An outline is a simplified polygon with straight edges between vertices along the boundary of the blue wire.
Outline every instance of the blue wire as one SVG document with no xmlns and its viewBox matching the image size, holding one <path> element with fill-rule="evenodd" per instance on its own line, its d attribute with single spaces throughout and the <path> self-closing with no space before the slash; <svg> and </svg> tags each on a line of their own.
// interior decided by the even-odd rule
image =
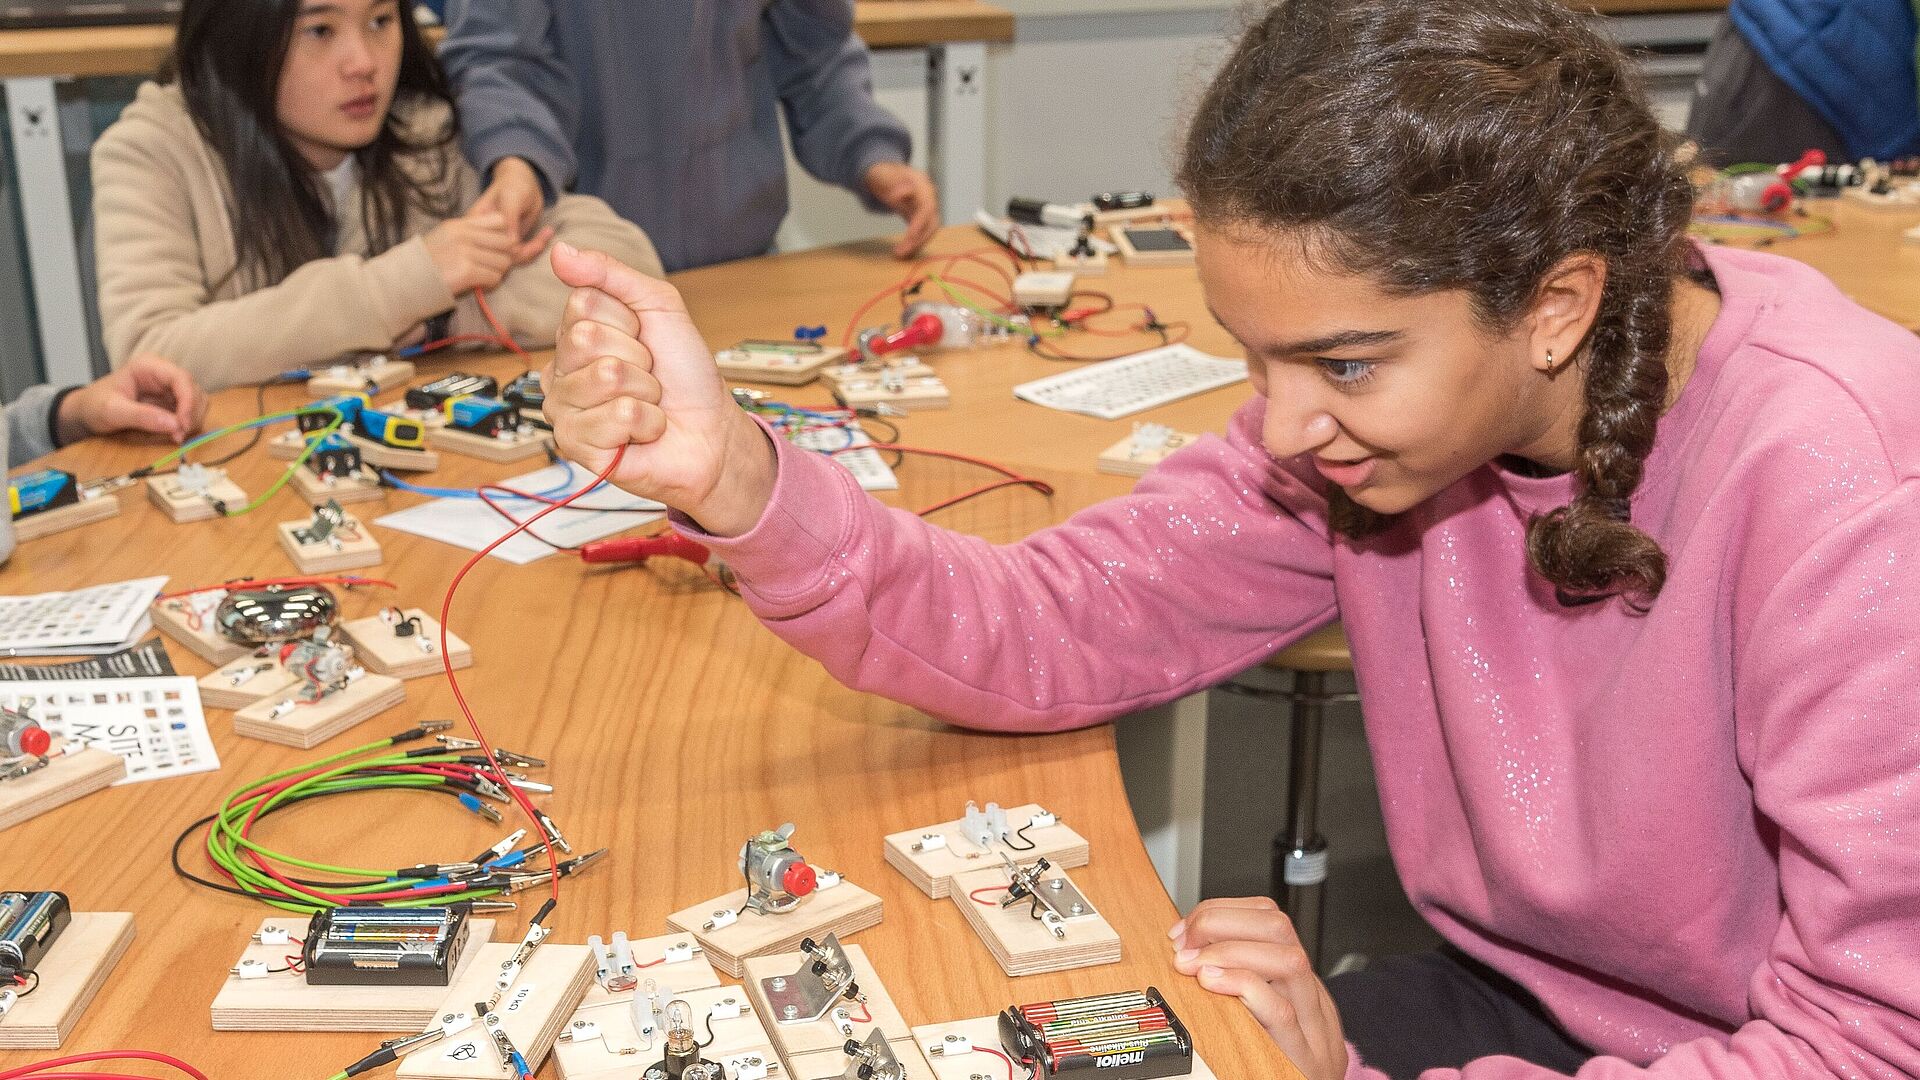
<svg viewBox="0 0 1920 1080">
<path fill-rule="evenodd" d="M 379 471 L 383 482 L 400 490 L 423 495 L 446 498 L 479 499 L 478 489 L 445 488 L 414 484 L 403 480 L 388 469 Z M 574 470 L 571 462 L 563 459 L 559 464 L 565 469 L 564 479 L 554 487 L 535 493 L 542 498 L 552 498 L 566 493 L 574 481 Z M 503 495 L 500 498 L 517 498 L 517 496 Z"/>
<path fill-rule="evenodd" d="M 179 452 L 183 454 L 213 439 L 274 423 L 282 422 L 295 418 L 290 415 L 258 418 L 227 430 L 218 431 L 199 436 L 183 445 Z"/>
</svg>

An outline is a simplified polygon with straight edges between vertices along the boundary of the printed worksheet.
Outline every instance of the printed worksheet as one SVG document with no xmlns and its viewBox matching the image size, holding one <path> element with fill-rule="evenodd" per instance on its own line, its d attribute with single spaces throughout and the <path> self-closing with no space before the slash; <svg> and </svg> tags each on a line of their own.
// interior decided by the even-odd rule
<svg viewBox="0 0 1920 1080">
<path fill-rule="evenodd" d="M 78 590 L 22 596 L 0 596 L 0 654 L 20 656 L 117 651 L 135 644 L 150 625 L 148 607 L 165 586 L 168 577 L 158 576 L 111 583 Z"/>
<path fill-rule="evenodd" d="M 147 781 L 216 770 L 220 762 L 209 735 L 196 680 L 185 675 L 148 678 L 120 678 L 57 682 L 0 682 L 0 704 L 31 716 L 54 735 L 118 755 L 127 762 L 127 775 L 119 784 Z"/>
</svg>

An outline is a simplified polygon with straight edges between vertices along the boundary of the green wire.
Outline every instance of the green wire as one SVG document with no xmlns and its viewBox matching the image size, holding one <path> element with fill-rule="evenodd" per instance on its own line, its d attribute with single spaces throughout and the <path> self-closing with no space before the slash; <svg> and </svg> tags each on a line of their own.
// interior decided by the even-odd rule
<svg viewBox="0 0 1920 1080">
<path fill-rule="evenodd" d="M 1066 331 L 1060 329 L 1044 330 L 1030 320 L 1026 325 L 982 308 L 957 291 L 952 285 L 934 274 L 928 274 L 927 279 L 942 289 L 949 299 L 988 320 L 1014 333 L 1043 337 L 1059 336 Z"/>
<path fill-rule="evenodd" d="M 312 404 L 261 416 L 237 423 L 191 440 L 170 452 L 146 467 L 146 471 L 151 472 L 162 467 L 192 450 L 254 425 L 263 425 L 320 411 L 336 411 L 329 406 Z"/>
<path fill-rule="evenodd" d="M 451 752 L 413 757 L 403 754 L 363 756 L 393 746 L 393 739 L 383 739 L 280 771 L 228 793 L 209 830 L 206 849 L 210 858 L 233 876 L 237 885 L 271 907 L 308 914 L 337 904 L 314 893 L 320 891 L 347 896 L 394 890 L 398 883 L 387 870 L 337 866 L 289 856 L 248 839 L 238 831 L 248 818 L 264 814 L 292 799 L 343 791 L 401 788 L 432 788 L 446 785 L 445 778 L 422 774 L 371 778 L 347 775 L 362 769 L 392 765 L 456 762 L 460 755 Z M 315 872 L 376 879 L 367 883 L 318 886 L 289 885 L 248 864 L 243 852 Z M 381 902 L 389 907 L 430 907 L 498 895 L 499 888 L 480 888 L 416 899 Z M 302 773 L 310 774 L 278 792 L 242 798 L 252 791 Z M 307 894 L 290 898 L 267 895 L 263 892 Z"/>
<path fill-rule="evenodd" d="M 242 515 L 256 509 L 281 490 L 290 480 L 292 476 L 307 460 L 317 447 L 317 443 L 333 433 L 342 425 L 337 415 L 335 421 L 326 427 L 314 433 L 306 440 L 302 450 L 269 489 L 240 509 L 229 511 L 225 516 L 229 517 Z"/>
</svg>

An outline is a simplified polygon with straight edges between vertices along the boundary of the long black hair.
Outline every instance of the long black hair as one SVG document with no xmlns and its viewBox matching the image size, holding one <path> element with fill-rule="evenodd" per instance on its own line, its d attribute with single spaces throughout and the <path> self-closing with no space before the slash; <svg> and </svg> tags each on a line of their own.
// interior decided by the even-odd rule
<svg viewBox="0 0 1920 1080">
<path fill-rule="evenodd" d="M 336 233 L 320 178 L 281 131 L 276 108 L 277 90 L 302 0 L 184 0 L 173 52 L 160 81 L 178 81 L 195 124 L 224 166 L 229 181 L 236 261 L 228 276 L 248 267 L 268 284 L 275 284 L 309 261 L 330 256 Z M 448 83 L 414 20 L 412 0 L 399 0 L 398 18 L 403 42 L 395 94 L 382 130 L 372 143 L 356 151 L 363 191 L 360 212 L 372 254 L 402 242 L 410 205 L 442 219 L 459 213 L 445 179 L 457 153 L 458 124 Z M 447 121 L 443 130 L 423 136 L 408 131 L 408 117 L 418 106 L 443 102 Z"/>
</svg>

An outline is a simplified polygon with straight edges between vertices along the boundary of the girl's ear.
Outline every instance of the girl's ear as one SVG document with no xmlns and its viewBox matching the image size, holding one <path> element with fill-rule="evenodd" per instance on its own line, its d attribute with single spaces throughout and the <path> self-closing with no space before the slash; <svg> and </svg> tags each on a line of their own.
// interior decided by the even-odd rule
<svg viewBox="0 0 1920 1080">
<path fill-rule="evenodd" d="M 1604 257 L 1591 253 L 1576 253 L 1560 261 L 1543 277 L 1529 318 L 1530 362 L 1537 370 L 1550 375 L 1562 369 L 1570 362 L 1595 321 L 1607 278 L 1608 268 Z"/>
</svg>

